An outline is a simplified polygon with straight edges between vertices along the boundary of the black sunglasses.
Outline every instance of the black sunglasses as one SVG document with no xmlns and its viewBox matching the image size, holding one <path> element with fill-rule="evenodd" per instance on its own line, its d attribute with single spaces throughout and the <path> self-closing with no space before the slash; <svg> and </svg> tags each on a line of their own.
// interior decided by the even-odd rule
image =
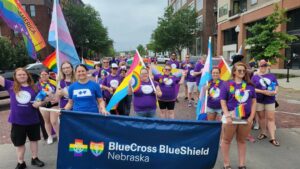
<svg viewBox="0 0 300 169">
<path fill-rule="evenodd" d="M 237 68 L 237 72 L 240 73 L 246 73 L 246 70 L 238 69 Z"/>
</svg>

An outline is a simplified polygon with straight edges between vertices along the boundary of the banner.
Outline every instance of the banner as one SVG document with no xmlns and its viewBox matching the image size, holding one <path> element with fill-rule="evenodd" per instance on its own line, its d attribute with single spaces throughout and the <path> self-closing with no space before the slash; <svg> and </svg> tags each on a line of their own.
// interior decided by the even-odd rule
<svg viewBox="0 0 300 169">
<path fill-rule="evenodd" d="M 60 135 L 57 164 L 57 169 L 118 169 L 122 168 L 139 169 L 156 169 L 160 168 L 167 169 L 178 169 L 182 168 L 187 169 L 210 169 L 214 167 L 218 153 L 221 124 L 220 122 L 179 121 L 158 119 L 148 119 L 135 117 L 105 116 L 96 114 L 62 111 L 60 129 Z"/>
</svg>

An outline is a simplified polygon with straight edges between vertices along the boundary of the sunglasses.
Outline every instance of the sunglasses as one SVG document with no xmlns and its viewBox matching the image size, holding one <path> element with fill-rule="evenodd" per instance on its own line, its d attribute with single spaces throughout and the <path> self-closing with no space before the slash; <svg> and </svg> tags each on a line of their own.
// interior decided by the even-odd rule
<svg viewBox="0 0 300 169">
<path fill-rule="evenodd" d="M 167 71 L 171 71 L 171 69 L 164 69 Z"/>
<path fill-rule="evenodd" d="M 112 68 L 113 70 L 117 70 L 119 68 Z"/>
<path fill-rule="evenodd" d="M 102 62 L 105 63 L 110 63 L 108 62 Z"/>
<path fill-rule="evenodd" d="M 246 73 L 246 70 L 244 69 L 237 69 L 237 72 L 241 74 L 244 73 Z"/>
<path fill-rule="evenodd" d="M 259 67 L 267 67 L 269 65 L 266 64 L 264 64 Z"/>
</svg>

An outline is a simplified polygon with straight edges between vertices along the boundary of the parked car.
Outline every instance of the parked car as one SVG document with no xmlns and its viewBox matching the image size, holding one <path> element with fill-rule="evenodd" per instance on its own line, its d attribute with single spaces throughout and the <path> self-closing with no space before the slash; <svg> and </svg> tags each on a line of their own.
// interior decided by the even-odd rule
<svg viewBox="0 0 300 169">
<path fill-rule="evenodd" d="M 28 65 L 24 67 L 31 75 L 34 81 L 35 82 L 39 81 L 40 73 L 43 70 L 49 70 L 41 63 L 31 63 L 33 64 L 28 64 Z M 4 78 L 9 80 L 13 80 L 13 77 L 14 71 L 7 71 L 1 70 L 0 73 L 0 75 L 4 77 Z M 8 98 L 8 94 L 4 89 L 4 88 L 0 86 L 0 99 L 7 98 Z"/>
<path fill-rule="evenodd" d="M 160 55 L 158 56 L 157 57 L 157 62 L 160 63 L 168 63 L 166 62 L 170 60 L 171 59 L 166 56 Z"/>
</svg>

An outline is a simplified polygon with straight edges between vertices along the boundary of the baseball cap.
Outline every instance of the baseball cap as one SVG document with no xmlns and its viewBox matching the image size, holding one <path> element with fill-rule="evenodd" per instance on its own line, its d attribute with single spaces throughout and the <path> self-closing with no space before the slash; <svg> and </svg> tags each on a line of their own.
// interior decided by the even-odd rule
<svg viewBox="0 0 300 169">
<path fill-rule="evenodd" d="M 111 66 L 113 68 L 118 68 L 118 65 L 116 63 L 112 63 Z"/>
</svg>

